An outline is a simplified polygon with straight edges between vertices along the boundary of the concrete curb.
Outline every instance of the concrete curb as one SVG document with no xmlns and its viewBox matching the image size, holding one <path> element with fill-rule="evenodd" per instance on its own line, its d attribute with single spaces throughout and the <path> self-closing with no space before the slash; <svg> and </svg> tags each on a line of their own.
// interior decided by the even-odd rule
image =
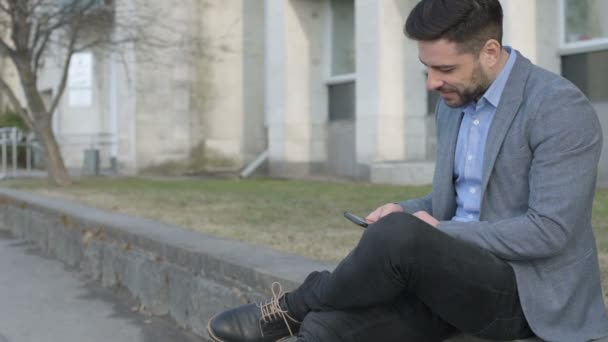
<svg viewBox="0 0 608 342">
<path fill-rule="evenodd" d="M 313 270 L 333 269 L 335 265 L 284 253 L 242 242 L 224 239 L 145 219 L 110 212 L 63 200 L 9 189 L 0 189 L 0 230 L 10 231 L 13 235 L 36 244 L 43 253 L 55 258 L 101 282 L 103 286 L 122 286 L 140 301 L 143 310 L 155 315 L 169 315 L 179 326 L 207 339 L 206 322 L 216 313 L 229 307 L 266 298 L 272 283 L 278 280 L 286 290 L 294 288 Z M 463 336 L 451 340 L 451 342 L 481 342 L 485 340 Z"/>
</svg>

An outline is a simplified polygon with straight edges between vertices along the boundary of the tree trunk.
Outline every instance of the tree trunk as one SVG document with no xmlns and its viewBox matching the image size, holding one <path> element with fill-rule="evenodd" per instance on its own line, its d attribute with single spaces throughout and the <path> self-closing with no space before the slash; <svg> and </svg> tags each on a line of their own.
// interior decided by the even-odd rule
<svg viewBox="0 0 608 342">
<path fill-rule="evenodd" d="M 53 132 L 52 133 L 51 116 L 47 115 L 42 119 L 36 121 L 34 125 L 36 134 L 44 150 L 48 180 L 53 184 L 62 186 L 72 184 L 66 168 Z"/>
<path fill-rule="evenodd" d="M 67 171 L 52 129 L 52 113 L 49 113 L 44 104 L 41 96 L 37 88 L 36 78 L 29 68 L 28 62 L 16 61 L 15 60 L 30 113 L 33 119 L 33 127 L 37 137 L 41 144 L 44 151 L 47 173 L 49 181 L 53 184 L 62 186 L 72 184 Z"/>
</svg>

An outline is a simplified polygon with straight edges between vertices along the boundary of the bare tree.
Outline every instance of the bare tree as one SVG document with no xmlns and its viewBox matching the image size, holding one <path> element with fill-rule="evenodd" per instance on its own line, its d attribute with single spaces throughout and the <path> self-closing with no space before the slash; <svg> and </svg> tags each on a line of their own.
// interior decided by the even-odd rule
<svg viewBox="0 0 608 342">
<path fill-rule="evenodd" d="M 34 132 L 41 144 L 46 161 L 49 181 L 57 185 L 66 185 L 71 183 L 56 139 L 52 130 L 52 117 L 59 104 L 67 84 L 69 67 L 73 55 L 77 52 L 101 46 L 109 49 L 125 43 L 145 41 L 148 47 L 167 46 L 167 42 L 162 42 L 153 36 L 147 36 L 144 27 L 149 27 L 156 16 L 144 16 L 145 11 L 138 11 L 137 19 L 130 13 L 122 13 L 121 18 L 129 18 L 125 23 L 120 20 L 114 12 L 112 0 L 0 0 L 0 56 L 6 57 L 14 63 L 23 91 L 26 103 L 20 105 L 16 91 L 0 76 L 0 90 L 7 94 L 8 99 Z M 45 103 L 38 85 L 38 77 L 45 61 L 51 55 L 59 60 L 60 75 L 58 84 L 50 102 Z M 117 25 L 123 25 L 120 38 L 110 33 L 109 27 L 116 29 Z"/>
</svg>

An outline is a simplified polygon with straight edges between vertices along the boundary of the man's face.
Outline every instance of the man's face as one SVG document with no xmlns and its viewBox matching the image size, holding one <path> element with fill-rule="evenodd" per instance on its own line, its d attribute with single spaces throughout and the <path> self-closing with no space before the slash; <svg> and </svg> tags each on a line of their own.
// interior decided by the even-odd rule
<svg viewBox="0 0 608 342">
<path fill-rule="evenodd" d="M 478 100 L 491 84 L 490 80 L 479 57 L 472 53 L 462 53 L 458 51 L 456 43 L 443 39 L 434 41 L 418 41 L 419 58 L 423 64 L 427 67 L 427 89 L 437 91 L 449 107 L 460 107 L 474 100 Z"/>
</svg>

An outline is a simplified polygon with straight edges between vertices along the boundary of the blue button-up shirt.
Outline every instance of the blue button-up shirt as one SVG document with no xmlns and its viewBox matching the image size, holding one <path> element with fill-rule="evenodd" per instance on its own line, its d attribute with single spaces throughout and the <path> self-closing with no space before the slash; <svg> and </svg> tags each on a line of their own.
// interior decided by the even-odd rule
<svg viewBox="0 0 608 342">
<path fill-rule="evenodd" d="M 516 59 L 516 54 L 508 47 L 504 47 L 510 55 L 502 71 L 480 99 L 476 102 L 471 102 L 462 107 L 463 117 L 458 136 L 455 155 L 454 174 L 457 206 L 456 213 L 452 220 L 461 221 L 478 221 L 482 196 L 481 184 L 483 159 L 488 132 L 507 81 Z"/>
</svg>

